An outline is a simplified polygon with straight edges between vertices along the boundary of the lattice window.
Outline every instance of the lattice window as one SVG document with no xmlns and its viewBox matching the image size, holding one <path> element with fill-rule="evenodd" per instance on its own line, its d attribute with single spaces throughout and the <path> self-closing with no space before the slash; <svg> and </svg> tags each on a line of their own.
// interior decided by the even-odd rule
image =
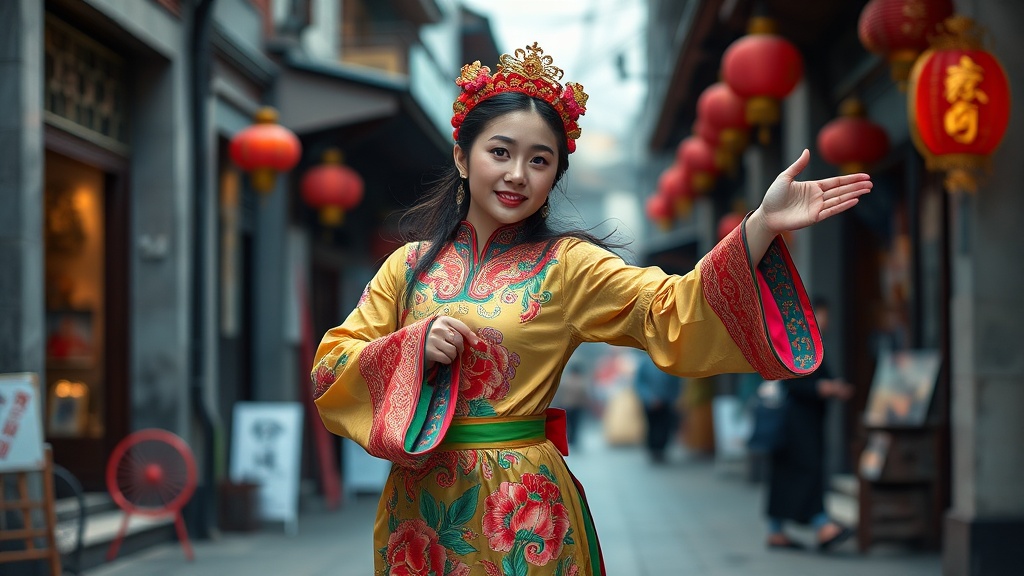
<svg viewBox="0 0 1024 576">
<path fill-rule="evenodd" d="M 103 143 L 107 140 L 123 145 L 128 143 L 127 104 L 124 60 L 116 54 L 65 23 L 48 16 L 45 29 L 45 69 L 44 90 L 47 119 L 64 128 L 70 128 L 68 121 L 75 127 L 85 129 L 87 133 L 83 134 L 81 130 L 73 130 L 79 135 Z"/>
</svg>

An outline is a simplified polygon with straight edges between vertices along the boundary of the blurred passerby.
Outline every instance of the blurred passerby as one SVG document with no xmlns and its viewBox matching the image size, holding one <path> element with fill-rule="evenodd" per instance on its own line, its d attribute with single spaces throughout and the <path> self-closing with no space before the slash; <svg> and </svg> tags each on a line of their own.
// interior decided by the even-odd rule
<svg viewBox="0 0 1024 576">
<path fill-rule="evenodd" d="M 649 357 L 645 355 L 641 359 L 636 375 L 634 385 L 643 405 L 647 424 L 646 437 L 646 447 L 653 463 L 664 463 L 666 449 L 678 423 L 676 404 L 680 389 L 680 378 L 659 369 Z"/>
<path fill-rule="evenodd" d="M 778 446 L 770 457 L 767 510 L 769 529 L 767 544 L 770 548 L 803 549 L 804 545 L 790 538 L 784 530 L 784 522 L 790 521 L 805 525 L 809 524 L 816 530 L 816 545 L 819 550 L 829 550 L 852 536 L 852 530 L 833 521 L 825 511 L 824 502 L 826 483 L 824 464 L 825 419 L 828 400 L 833 398 L 845 401 L 852 395 L 852 387 L 841 379 L 835 378 L 823 363 L 815 372 L 805 377 L 783 381 L 785 397 L 784 414 Z M 826 301 L 819 298 L 813 302 L 814 313 L 820 332 L 825 333 L 828 322 L 828 306 Z"/>
<path fill-rule="evenodd" d="M 589 394 L 589 389 L 583 368 L 579 363 L 571 364 L 563 375 L 554 399 L 551 405 L 563 408 L 566 412 L 566 433 L 569 446 L 578 448 L 578 432 L 581 420 L 586 410 Z"/>
</svg>

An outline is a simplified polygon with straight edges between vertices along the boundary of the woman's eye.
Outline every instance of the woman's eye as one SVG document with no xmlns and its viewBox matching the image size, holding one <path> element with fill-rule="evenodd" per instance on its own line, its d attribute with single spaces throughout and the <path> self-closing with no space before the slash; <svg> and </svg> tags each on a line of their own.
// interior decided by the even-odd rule
<svg viewBox="0 0 1024 576">
<path fill-rule="evenodd" d="M 537 164 L 547 164 L 548 160 L 544 157 L 540 156 L 536 157 L 534 157 L 531 161 L 532 163 Z"/>
<path fill-rule="evenodd" d="M 496 148 L 491 151 L 492 153 L 493 154 L 497 156 L 504 157 L 508 156 L 508 152 L 506 149 L 502 148 Z"/>
</svg>

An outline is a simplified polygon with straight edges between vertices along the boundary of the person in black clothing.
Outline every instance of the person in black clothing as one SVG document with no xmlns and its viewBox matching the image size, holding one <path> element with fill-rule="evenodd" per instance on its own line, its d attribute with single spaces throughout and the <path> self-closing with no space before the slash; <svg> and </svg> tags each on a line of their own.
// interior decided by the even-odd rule
<svg viewBox="0 0 1024 576">
<path fill-rule="evenodd" d="M 770 459 L 767 510 L 769 529 L 767 544 L 770 548 L 803 549 L 803 545 L 793 540 L 785 533 L 783 526 L 786 521 L 812 525 L 816 531 L 817 549 L 824 551 L 830 549 L 852 536 L 851 530 L 836 523 L 826 513 L 824 507 L 825 482 L 824 463 L 824 425 L 828 398 L 847 399 L 852 395 L 852 387 L 842 380 L 833 377 L 824 363 L 817 371 L 805 377 L 784 381 L 786 396 L 786 411 L 781 432 L 781 447 L 772 453 Z M 828 315 L 827 303 L 817 298 L 813 305 L 816 320 L 822 333 L 826 330 Z"/>
</svg>

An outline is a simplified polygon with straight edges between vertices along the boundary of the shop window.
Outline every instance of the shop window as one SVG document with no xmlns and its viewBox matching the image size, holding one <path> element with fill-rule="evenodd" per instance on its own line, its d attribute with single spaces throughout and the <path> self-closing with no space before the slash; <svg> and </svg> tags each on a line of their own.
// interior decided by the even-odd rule
<svg viewBox="0 0 1024 576">
<path fill-rule="evenodd" d="M 105 345 L 105 271 L 104 172 L 52 152 L 46 154 L 45 210 L 44 219 L 46 339 L 46 401 L 45 426 L 48 437 L 77 437 L 98 438 L 104 435 L 103 405 L 105 373 L 104 355 Z"/>
</svg>

